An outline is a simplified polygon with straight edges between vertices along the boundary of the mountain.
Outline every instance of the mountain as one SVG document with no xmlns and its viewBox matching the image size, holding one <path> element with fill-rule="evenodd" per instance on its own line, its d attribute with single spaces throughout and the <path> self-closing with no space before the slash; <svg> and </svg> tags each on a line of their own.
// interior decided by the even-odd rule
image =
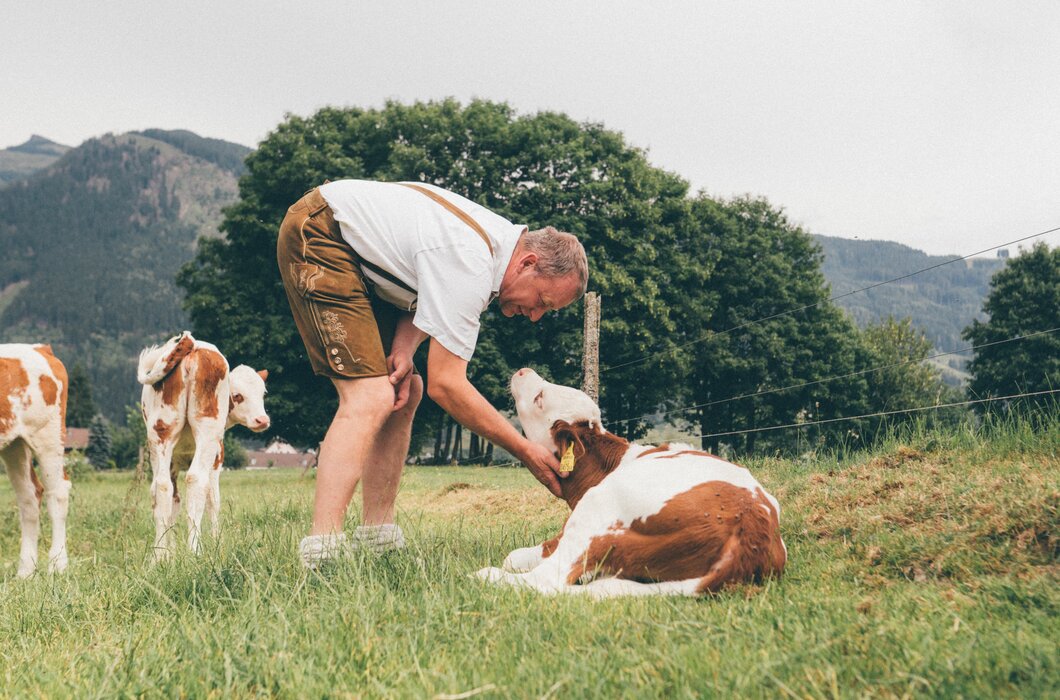
<svg viewBox="0 0 1060 700">
<path fill-rule="evenodd" d="M 0 191 L 0 247 L 5 253 L 0 260 L 0 342 L 51 342 L 68 368 L 79 362 L 87 368 L 96 402 L 109 418 L 121 419 L 125 406 L 139 398 L 134 377 L 136 355 L 146 345 L 187 326 L 174 278 L 179 268 L 193 256 L 198 236 L 217 236 L 222 208 L 235 201 L 242 159 L 251 149 L 215 139 L 204 139 L 188 131 L 153 131 L 91 138 L 28 179 L 14 181 Z"/>
<path fill-rule="evenodd" d="M 70 150 L 69 146 L 59 144 L 39 135 L 32 135 L 28 141 L 20 145 L 0 150 L 0 188 L 13 181 L 22 179 L 49 166 Z"/>
<path fill-rule="evenodd" d="M 854 240 L 814 235 L 824 252 L 822 271 L 831 286 L 834 297 L 936 266 L 940 266 L 895 282 L 837 299 L 836 303 L 850 313 L 860 327 L 892 315 L 897 318 L 910 317 L 940 352 L 965 347 L 969 344 L 960 337 L 961 331 L 975 319 L 984 319 L 981 308 L 988 293 L 991 276 L 1004 266 L 1005 260 L 1000 258 L 972 258 L 943 265 L 959 256 L 932 256 L 904 245 L 892 242 Z M 971 353 L 940 358 L 953 368 L 962 368 Z"/>
</svg>

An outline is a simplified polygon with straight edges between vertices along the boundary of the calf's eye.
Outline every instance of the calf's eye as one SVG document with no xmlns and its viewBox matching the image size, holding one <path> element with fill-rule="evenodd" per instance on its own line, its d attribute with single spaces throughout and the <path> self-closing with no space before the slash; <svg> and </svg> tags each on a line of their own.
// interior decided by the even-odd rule
<svg viewBox="0 0 1060 700">
<path fill-rule="evenodd" d="M 240 394 L 235 394 L 233 397 L 233 401 L 234 403 L 239 404 L 243 402 L 244 401 L 244 397 Z"/>
<path fill-rule="evenodd" d="M 535 405 L 539 408 L 543 408 L 543 390 L 535 396 L 534 401 Z"/>
</svg>

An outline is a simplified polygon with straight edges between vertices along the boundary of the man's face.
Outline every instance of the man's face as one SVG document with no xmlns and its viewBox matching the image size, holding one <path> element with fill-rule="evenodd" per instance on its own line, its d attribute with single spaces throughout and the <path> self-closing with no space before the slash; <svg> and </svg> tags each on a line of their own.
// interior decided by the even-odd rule
<svg viewBox="0 0 1060 700">
<path fill-rule="evenodd" d="M 519 269 L 517 276 L 508 285 L 502 285 L 498 298 L 501 311 L 506 317 L 521 315 L 528 317 L 533 322 L 538 321 L 545 312 L 565 307 L 576 299 L 580 289 L 575 275 L 558 278 L 544 277 L 538 274 L 535 266 L 526 266 Z"/>
</svg>

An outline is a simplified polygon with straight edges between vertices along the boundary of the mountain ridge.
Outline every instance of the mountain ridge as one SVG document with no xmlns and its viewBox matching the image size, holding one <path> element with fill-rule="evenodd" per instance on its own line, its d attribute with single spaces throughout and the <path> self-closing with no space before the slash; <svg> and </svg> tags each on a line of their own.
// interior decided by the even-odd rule
<svg viewBox="0 0 1060 700">
<path fill-rule="evenodd" d="M 89 375 L 98 405 L 109 418 L 120 419 L 137 394 L 131 371 L 140 348 L 187 326 L 175 277 L 180 267 L 192 258 L 200 237 L 218 236 L 222 210 L 237 198 L 237 176 L 227 143 L 198 142 L 192 150 L 217 148 L 216 158 L 209 159 L 136 131 L 119 135 L 107 134 L 84 142 L 39 172 L 0 189 L 0 245 L 6 253 L 0 260 L 0 334 L 6 342 L 50 342 L 66 364 L 83 363 Z M 190 142 L 185 134 L 177 143 Z"/>
</svg>

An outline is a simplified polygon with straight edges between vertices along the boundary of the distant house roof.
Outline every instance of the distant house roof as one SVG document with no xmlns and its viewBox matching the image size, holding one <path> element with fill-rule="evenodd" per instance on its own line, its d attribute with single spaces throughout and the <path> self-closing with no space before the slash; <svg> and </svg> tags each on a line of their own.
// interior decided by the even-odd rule
<svg viewBox="0 0 1060 700">
<path fill-rule="evenodd" d="M 277 438 L 268 444 L 264 451 L 265 453 L 274 454 L 296 454 L 300 453 L 297 449 L 281 439 Z"/>
<path fill-rule="evenodd" d="M 265 451 L 247 451 L 247 468 L 304 468 L 315 464 L 315 455 L 308 453 L 273 453 Z"/>
<path fill-rule="evenodd" d="M 82 450 L 87 447 L 89 440 L 89 428 L 83 428 L 69 427 L 66 432 L 66 438 L 64 442 L 64 449 L 67 451 L 75 449 Z"/>
</svg>

